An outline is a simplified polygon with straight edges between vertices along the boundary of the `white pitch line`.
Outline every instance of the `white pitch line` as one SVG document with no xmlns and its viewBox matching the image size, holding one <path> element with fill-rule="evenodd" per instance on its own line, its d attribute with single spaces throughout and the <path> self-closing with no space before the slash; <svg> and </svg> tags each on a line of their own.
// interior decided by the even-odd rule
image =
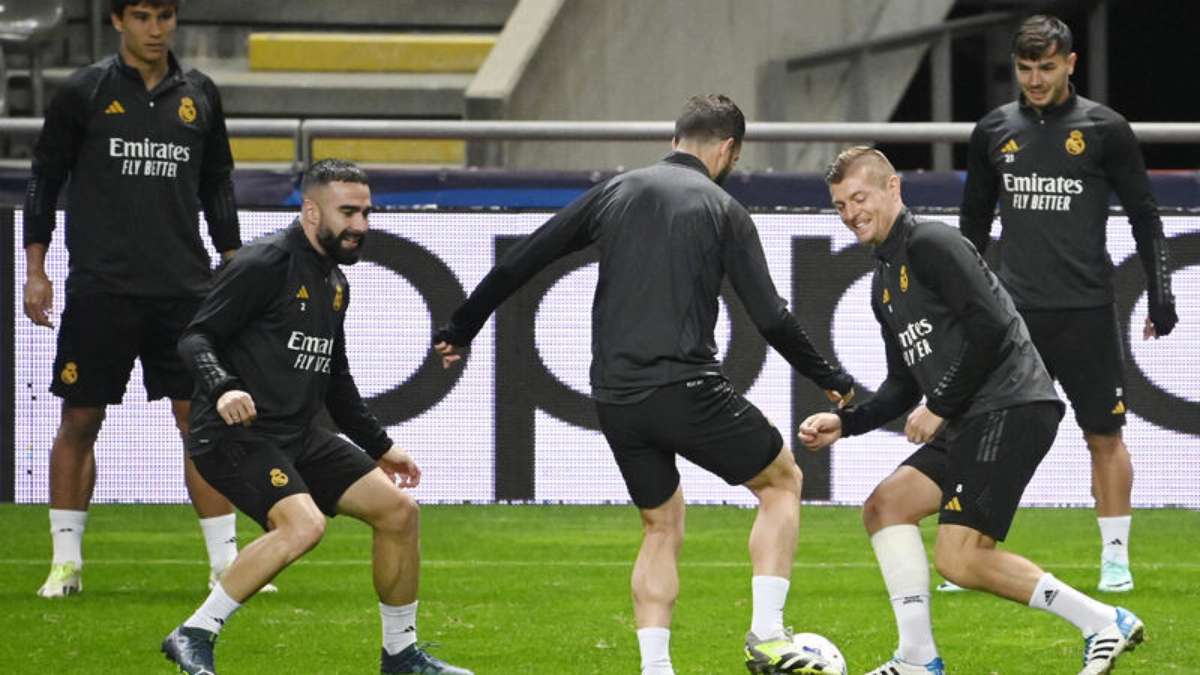
<svg viewBox="0 0 1200 675">
<path fill-rule="evenodd" d="M 421 560 L 422 566 L 439 567 L 574 567 L 628 568 L 632 566 L 634 561 L 540 561 L 522 560 L 512 561 L 490 560 L 431 560 Z M 202 559 L 89 559 L 84 566 L 106 565 L 117 566 L 202 566 L 206 564 Z M 793 563 L 795 569 L 861 569 L 878 567 L 874 562 L 802 562 Z M 357 560 L 302 560 L 294 564 L 303 566 L 342 567 L 370 566 L 370 559 Z M 680 561 L 680 567 L 704 568 L 749 568 L 749 561 Z M 1200 563 L 1179 562 L 1175 563 L 1159 563 L 1135 564 L 1134 569 L 1141 570 L 1200 569 Z M 0 566 L 38 566 L 47 564 L 46 559 L 0 559 Z M 1039 563 L 1040 567 L 1052 569 L 1093 569 L 1096 564 L 1064 563 Z"/>
</svg>

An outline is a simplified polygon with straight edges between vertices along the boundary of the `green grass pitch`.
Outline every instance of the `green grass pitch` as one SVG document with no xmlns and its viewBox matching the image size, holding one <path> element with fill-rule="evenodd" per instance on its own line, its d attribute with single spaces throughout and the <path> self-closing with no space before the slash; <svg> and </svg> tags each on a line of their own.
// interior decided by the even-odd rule
<svg viewBox="0 0 1200 675">
<path fill-rule="evenodd" d="M 640 537 L 637 511 L 623 506 L 427 506 L 422 510 L 423 570 L 419 632 L 421 640 L 439 642 L 434 652 L 479 674 L 636 674 L 638 655 L 627 582 Z M 0 568 L 0 673 L 172 673 L 158 651 L 159 640 L 204 598 L 207 571 L 199 528 L 186 506 L 98 506 L 92 509 L 86 541 L 85 593 L 51 602 L 34 596 L 48 568 L 49 544 L 46 507 L 3 505 L 0 510 L 3 535 Z M 231 620 L 216 650 L 222 675 L 282 673 L 376 673 L 380 626 L 369 574 L 369 530 L 359 523 L 340 517 L 332 522 L 320 547 L 278 577 L 279 595 L 256 597 Z M 842 648 L 853 672 L 862 673 L 888 658 L 896 640 L 892 616 L 857 509 L 806 506 L 786 619 L 796 630 L 823 633 Z M 672 642 L 673 659 L 679 675 L 745 672 L 740 659 L 741 643 L 749 622 L 749 566 L 744 548 L 754 511 L 729 507 L 690 507 Z M 1137 511 L 1132 536 L 1136 591 L 1118 598 L 1146 622 L 1148 641 L 1119 662 L 1120 674 L 1200 673 L 1200 513 L 1175 510 Z M 934 596 L 935 631 L 950 672 L 967 675 L 1077 672 L 1082 642 L 1074 628 L 1049 615 L 977 592 Z M 1072 585 L 1092 593 L 1097 579 L 1098 537 L 1092 511 L 1028 509 L 1019 512 L 1008 547 L 1029 556 Z M 256 535 L 256 526 L 243 518 L 238 525 L 244 541 Z"/>
</svg>

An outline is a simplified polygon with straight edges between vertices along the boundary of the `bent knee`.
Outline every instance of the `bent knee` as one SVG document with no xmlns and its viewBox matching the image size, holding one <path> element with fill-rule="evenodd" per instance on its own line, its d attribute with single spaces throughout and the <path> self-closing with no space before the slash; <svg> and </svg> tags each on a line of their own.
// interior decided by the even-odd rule
<svg viewBox="0 0 1200 675">
<path fill-rule="evenodd" d="M 375 529 L 384 531 L 402 533 L 416 530 L 419 525 L 420 509 L 415 499 L 411 497 L 408 493 L 397 490 L 395 498 L 389 500 L 376 511 L 376 515 L 371 520 L 371 524 Z"/>
<path fill-rule="evenodd" d="M 103 411 L 90 408 L 65 408 L 62 415 L 59 430 L 60 435 L 71 441 L 89 441 L 94 442 L 101 428 L 105 416 Z"/>
<path fill-rule="evenodd" d="M 323 516 L 307 514 L 280 525 L 277 529 L 288 543 L 289 551 L 293 558 L 300 556 L 316 547 L 322 539 L 325 532 L 326 523 Z"/>
</svg>

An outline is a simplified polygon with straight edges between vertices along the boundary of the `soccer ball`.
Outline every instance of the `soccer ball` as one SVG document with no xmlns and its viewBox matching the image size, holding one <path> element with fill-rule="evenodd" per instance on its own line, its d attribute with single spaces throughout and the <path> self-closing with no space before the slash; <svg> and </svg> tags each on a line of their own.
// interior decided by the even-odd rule
<svg viewBox="0 0 1200 675">
<path fill-rule="evenodd" d="M 845 659 L 839 649 L 829 639 L 814 633 L 801 633 L 793 636 L 793 645 L 799 650 L 819 656 L 829 662 L 834 669 L 832 672 L 847 675 L 848 669 Z"/>
</svg>

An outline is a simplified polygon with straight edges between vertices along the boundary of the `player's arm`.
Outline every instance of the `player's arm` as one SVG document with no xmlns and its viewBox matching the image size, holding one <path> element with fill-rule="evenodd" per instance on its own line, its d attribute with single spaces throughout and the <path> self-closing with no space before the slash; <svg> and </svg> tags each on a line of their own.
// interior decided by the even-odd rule
<svg viewBox="0 0 1200 675">
<path fill-rule="evenodd" d="M 839 393 L 848 401 L 855 382 L 842 368 L 834 366 L 814 348 L 796 316 L 788 309 L 786 301 L 779 296 L 770 275 L 762 245 L 756 227 L 744 209 L 734 208 L 728 212 L 727 230 L 722 243 L 723 264 L 729 279 L 754 324 L 768 343 L 786 359 L 793 368 L 825 390 Z"/>
<path fill-rule="evenodd" d="M 199 178 L 198 195 L 206 220 L 211 240 L 224 261 L 228 261 L 241 245 L 240 229 L 232 179 L 233 161 L 222 104 L 218 90 L 211 81 L 206 79 L 202 85 L 214 114 L 205 138 L 203 157 Z"/>
<path fill-rule="evenodd" d="M 832 413 L 824 412 L 811 415 L 801 423 L 798 432 L 799 439 L 808 449 L 815 450 L 829 446 L 841 438 L 865 433 L 880 427 L 908 411 L 920 400 L 921 392 L 919 385 L 904 362 L 901 351 L 894 338 L 886 330 L 882 330 L 888 369 L 888 374 L 873 397 L 861 403 L 842 408 Z"/>
<path fill-rule="evenodd" d="M 1157 205 L 1147 174 L 1142 153 L 1136 138 L 1127 122 L 1121 119 L 1106 125 L 1105 150 L 1103 160 L 1103 168 L 1129 218 L 1138 253 L 1146 275 L 1149 306 L 1149 315 L 1144 337 L 1165 336 L 1172 331 L 1178 320 L 1169 269 L 1169 254 Z"/>
<path fill-rule="evenodd" d="M 269 249 L 235 257 L 218 276 L 215 285 L 178 341 L 178 351 L 197 384 L 210 400 L 216 402 L 219 414 L 230 424 L 239 423 L 248 424 L 256 415 L 253 402 L 243 384 L 222 359 L 221 350 L 228 341 L 254 319 L 265 313 L 281 291 L 287 277 L 287 258 L 283 253 Z"/>
<path fill-rule="evenodd" d="M 27 186 L 24 208 L 23 241 L 26 254 L 26 280 L 24 288 L 24 313 L 36 325 L 53 327 L 50 312 L 53 306 L 53 287 L 45 272 L 45 259 L 55 226 L 56 206 L 60 191 L 74 168 L 85 133 L 85 117 L 86 100 L 80 95 L 79 83 L 72 79 L 55 95 L 46 111 L 42 130 L 34 146 L 31 177 Z"/>
<path fill-rule="evenodd" d="M 447 367 L 459 358 L 497 307 L 538 272 L 556 260 L 591 244 L 599 235 L 594 218 L 601 207 L 606 183 L 593 188 L 563 209 L 506 253 L 474 290 L 462 306 L 455 311 L 447 324 L 437 331 L 434 337 L 434 348 L 443 356 L 443 366 Z"/>
<path fill-rule="evenodd" d="M 913 237 L 909 250 L 912 273 L 938 296 L 961 321 L 965 334 L 963 346 L 932 391 L 927 392 L 927 409 L 943 419 L 956 417 L 969 406 L 971 398 L 1004 356 L 1001 350 L 1011 320 L 991 288 L 984 261 L 968 243 L 947 230 L 931 230 L 925 236 Z"/>
<path fill-rule="evenodd" d="M 349 368 L 345 345 L 345 335 L 343 327 L 335 343 L 332 358 L 330 381 L 324 403 L 337 427 L 376 461 L 393 447 L 394 443 L 376 417 L 372 414 L 363 400 Z"/>
<path fill-rule="evenodd" d="M 971 134 L 967 154 L 967 172 L 960 212 L 960 230 L 965 237 L 970 240 L 981 254 L 985 252 L 990 242 L 998 191 L 998 176 L 989 158 L 989 136 L 981 124 L 977 124 Z"/>
</svg>

